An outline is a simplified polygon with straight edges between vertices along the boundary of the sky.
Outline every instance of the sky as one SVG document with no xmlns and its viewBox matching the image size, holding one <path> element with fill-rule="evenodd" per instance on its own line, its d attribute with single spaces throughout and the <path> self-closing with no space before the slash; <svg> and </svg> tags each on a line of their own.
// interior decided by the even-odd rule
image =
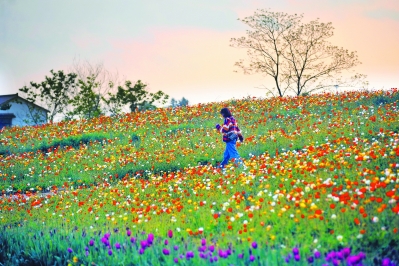
<svg viewBox="0 0 399 266">
<path fill-rule="evenodd" d="M 262 87 L 273 87 L 273 80 L 260 74 L 246 75 L 233 64 L 239 60 L 246 58 L 246 50 L 230 47 L 230 39 L 245 36 L 248 27 L 237 19 L 252 16 L 257 9 L 304 15 L 304 22 L 319 18 L 323 22 L 331 22 L 335 28 L 331 43 L 357 53 L 362 64 L 354 68 L 355 71 L 366 75 L 372 89 L 387 89 L 399 86 L 399 0 L 200 0 L 83 0 L 28 0 L 0 0 L 0 94 L 12 94 L 31 81 L 40 82 L 53 70 L 69 70 L 76 59 L 89 62 L 93 64 L 102 63 L 109 72 L 118 74 L 121 79 L 134 81 L 141 80 L 146 83 L 150 92 L 161 90 L 177 100 L 184 97 L 192 104 L 221 101 L 233 98 L 254 97 L 264 97 L 266 92 Z"/>
</svg>

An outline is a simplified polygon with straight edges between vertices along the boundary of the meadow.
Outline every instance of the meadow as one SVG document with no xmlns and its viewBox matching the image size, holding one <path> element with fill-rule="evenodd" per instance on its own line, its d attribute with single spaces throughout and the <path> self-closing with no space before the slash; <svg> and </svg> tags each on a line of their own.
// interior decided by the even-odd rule
<svg viewBox="0 0 399 266">
<path fill-rule="evenodd" d="M 214 263 L 224 265 L 399 265 L 399 90 L 393 89 L 387 91 L 359 91 L 261 99 L 252 98 L 135 113 L 77 121 L 69 121 L 39 126 L 6 128 L 0 131 L 0 218 L 2 229 L 0 233 L 0 264 L 5 265 L 200 265 Z M 229 107 L 239 123 L 245 139 L 237 148 L 247 168 L 239 167 L 232 162 L 224 173 L 215 166 L 221 161 L 224 148 L 221 136 L 213 127 L 222 121 L 218 111 L 223 107 Z"/>
</svg>

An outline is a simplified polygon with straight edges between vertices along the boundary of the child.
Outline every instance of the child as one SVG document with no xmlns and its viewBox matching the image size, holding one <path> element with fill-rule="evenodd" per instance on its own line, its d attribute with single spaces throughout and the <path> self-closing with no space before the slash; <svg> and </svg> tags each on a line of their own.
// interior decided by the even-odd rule
<svg viewBox="0 0 399 266">
<path fill-rule="evenodd" d="M 217 124 L 216 127 L 217 130 L 223 134 L 223 140 L 226 144 L 226 148 L 224 153 L 224 157 L 219 167 L 223 168 L 227 165 L 229 160 L 233 158 L 241 164 L 243 163 L 240 157 L 236 148 L 236 143 L 238 138 L 242 143 L 244 139 L 239 128 L 235 119 L 228 108 L 222 108 L 220 114 L 225 118 L 223 126 Z"/>
</svg>

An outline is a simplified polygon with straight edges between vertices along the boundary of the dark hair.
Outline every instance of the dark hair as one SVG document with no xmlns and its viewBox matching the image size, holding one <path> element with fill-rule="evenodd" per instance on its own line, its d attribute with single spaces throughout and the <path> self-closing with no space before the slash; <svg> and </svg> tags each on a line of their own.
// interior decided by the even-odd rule
<svg viewBox="0 0 399 266">
<path fill-rule="evenodd" d="M 220 112 L 223 116 L 224 118 L 231 117 L 232 115 L 229 109 L 227 108 L 222 108 Z"/>
</svg>

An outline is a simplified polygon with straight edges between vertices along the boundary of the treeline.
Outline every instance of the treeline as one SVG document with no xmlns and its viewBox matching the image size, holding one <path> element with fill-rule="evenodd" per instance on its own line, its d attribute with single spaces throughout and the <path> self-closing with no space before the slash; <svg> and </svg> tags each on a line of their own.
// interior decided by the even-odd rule
<svg viewBox="0 0 399 266">
<path fill-rule="evenodd" d="M 94 66 L 87 62 L 83 64 L 75 64 L 72 70 L 67 73 L 62 70 L 55 71 L 51 70 L 49 75 L 45 76 L 44 81 L 38 83 L 34 82 L 30 82 L 30 86 L 25 86 L 19 89 L 25 99 L 32 104 L 28 105 L 29 111 L 28 116 L 33 123 L 37 124 L 49 121 L 53 122 L 56 116 L 62 120 L 89 119 L 103 115 L 107 115 L 114 116 L 123 112 L 137 112 L 156 109 L 156 105 L 165 105 L 168 101 L 169 95 L 162 91 L 152 92 L 148 91 L 148 85 L 139 79 L 135 82 L 128 80 L 120 82 L 118 77 L 105 70 L 102 64 L 98 64 Z M 181 100 L 171 99 L 169 107 L 187 106 L 189 102 L 183 97 Z M 36 106 L 41 106 L 49 111 L 46 118 Z"/>
</svg>

